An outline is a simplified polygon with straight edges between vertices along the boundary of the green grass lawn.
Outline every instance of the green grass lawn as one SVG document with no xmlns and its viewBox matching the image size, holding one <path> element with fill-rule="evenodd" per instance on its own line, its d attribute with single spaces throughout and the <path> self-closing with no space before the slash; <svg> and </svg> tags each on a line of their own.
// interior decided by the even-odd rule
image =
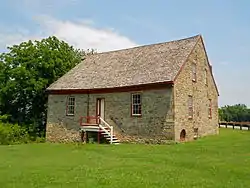
<svg viewBox="0 0 250 188">
<path fill-rule="evenodd" d="M 183 188 L 190 187 L 195 187 L 199 188 L 206 187 L 216 188 L 245 187 L 250 187 L 250 131 L 242 131 L 220 128 L 220 135 L 207 137 L 194 142 L 172 145 L 132 145 L 128 144 L 116 145 L 95 145 L 47 144 L 33 144 L 9 146 L 0 146 L 0 188 L 11 188 L 62 187 L 74 188 L 77 187 L 89 188 L 102 187 L 123 188 L 139 187 L 143 188 L 148 187 L 179 187 Z"/>
</svg>

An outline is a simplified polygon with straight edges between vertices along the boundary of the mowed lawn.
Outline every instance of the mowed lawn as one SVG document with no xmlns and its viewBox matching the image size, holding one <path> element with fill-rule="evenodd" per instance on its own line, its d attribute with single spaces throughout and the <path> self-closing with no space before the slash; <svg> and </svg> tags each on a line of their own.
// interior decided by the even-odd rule
<svg viewBox="0 0 250 188">
<path fill-rule="evenodd" d="M 134 145 L 130 144 L 114 145 L 98 145 L 50 144 L 33 144 L 9 146 L 0 146 L 0 188 L 33 188 L 40 187 L 53 188 L 57 187 L 68 188 L 82 187 L 85 188 L 110 187 L 114 188 L 149 187 L 179 187 L 183 188 L 190 187 L 231 188 L 229 187 L 245 188 L 250 186 L 250 131 L 244 131 L 220 128 L 220 136 L 210 136 L 194 142 L 174 145 Z"/>
</svg>

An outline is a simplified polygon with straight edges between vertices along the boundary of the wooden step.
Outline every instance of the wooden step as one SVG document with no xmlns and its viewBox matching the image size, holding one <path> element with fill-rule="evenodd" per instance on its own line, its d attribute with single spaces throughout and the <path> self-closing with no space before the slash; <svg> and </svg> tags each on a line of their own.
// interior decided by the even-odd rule
<svg viewBox="0 0 250 188">
<path fill-rule="evenodd" d="M 118 138 L 114 137 L 113 136 L 113 140 L 118 140 Z M 108 140 L 111 140 L 111 138 L 109 137 L 105 138 Z"/>
<path fill-rule="evenodd" d="M 98 124 L 94 123 L 83 123 L 80 125 L 84 127 L 85 126 L 92 126 L 99 127 Z"/>
<path fill-rule="evenodd" d="M 110 140 L 112 138 L 110 137 L 103 137 L 107 140 Z M 118 139 L 117 137 L 113 137 L 113 140 Z"/>
<path fill-rule="evenodd" d="M 114 141 L 113 140 L 112 144 L 120 144 L 120 141 L 118 140 Z"/>
<path fill-rule="evenodd" d="M 109 134 L 102 134 L 104 138 L 105 137 L 111 137 L 111 135 Z M 113 138 L 117 136 L 113 135 Z"/>
<path fill-rule="evenodd" d="M 90 125 L 91 126 L 81 126 L 80 129 L 85 131 L 89 131 L 98 132 L 105 133 L 105 131 L 100 129 L 98 126 L 94 126 Z M 109 131 L 108 128 L 109 127 L 105 127 L 106 130 Z"/>
<path fill-rule="evenodd" d="M 102 130 L 101 133 L 101 134 L 105 135 L 106 133 L 106 135 L 111 133 L 108 131 L 108 134 L 106 131 Z"/>
</svg>

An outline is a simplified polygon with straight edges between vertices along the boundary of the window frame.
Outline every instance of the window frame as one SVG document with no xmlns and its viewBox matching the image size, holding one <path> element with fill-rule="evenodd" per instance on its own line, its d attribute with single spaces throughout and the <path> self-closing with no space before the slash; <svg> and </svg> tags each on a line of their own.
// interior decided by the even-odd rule
<svg viewBox="0 0 250 188">
<path fill-rule="evenodd" d="M 194 112 L 193 97 L 192 95 L 188 95 L 188 119 L 193 119 Z"/>
<path fill-rule="evenodd" d="M 204 69 L 204 79 L 205 85 L 208 85 L 208 77 L 207 79 L 208 73 L 207 69 Z"/>
<path fill-rule="evenodd" d="M 208 118 L 211 119 L 212 119 L 212 99 L 209 99 L 208 102 Z"/>
<path fill-rule="evenodd" d="M 142 115 L 142 94 L 140 93 L 132 93 L 131 96 L 131 116 L 134 117 L 141 117 Z M 135 102 L 134 97 L 136 96 L 140 96 L 139 103 L 133 103 Z M 136 105 L 138 109 L 137 109 L 139 113 L 134 113 L 134 109 Z"/>
<path fill-rule="evenodd" d="M 195 82 L 197 81 L 197 65 L 194 61 L 192 64 L 192 81 Z"/>
<path fill-rule="evenodd" d="M 66 116 L 74 116 L 75 114 L 75 102 L 76 104 L 75 100 L 75 96 L 69 96 L 67 97 L 66 108 Z"/>
</svg>

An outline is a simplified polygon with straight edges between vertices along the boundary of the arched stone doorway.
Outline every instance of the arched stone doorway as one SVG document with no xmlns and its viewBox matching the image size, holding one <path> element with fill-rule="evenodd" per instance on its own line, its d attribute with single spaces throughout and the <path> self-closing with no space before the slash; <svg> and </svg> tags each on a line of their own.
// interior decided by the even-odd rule
<svg viewBox="0 0 250 188">
<path fill-rule="evenodd" d="M 185 141 L 186 137 L 186 132 L 184 128 L 180 133 L 180 141 Z"/>
</svg>

